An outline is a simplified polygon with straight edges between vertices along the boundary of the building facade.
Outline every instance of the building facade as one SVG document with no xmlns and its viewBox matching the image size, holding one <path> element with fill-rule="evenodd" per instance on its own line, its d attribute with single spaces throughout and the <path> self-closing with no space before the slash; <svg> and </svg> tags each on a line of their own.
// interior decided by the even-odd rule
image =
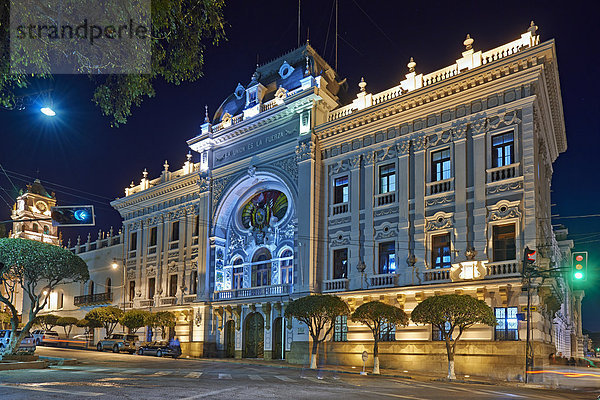
<svg viewBox="0 0 600 400">
<path fill-rule="evenodd" d="M 140 182 L 125 189 L 125 196 L 110 203 L 123 217 L 123 233 L 76 245 L 75 249 L 89 264 L 93 282 L 119 282 L 110 303 L 128 308 L 174 310 L 179 320 L 174 332 L 188 355 L 282 359 L 298 363 L 307 362 L 309 338 L 306 326 L 283 318 L 286 305 L 293 299 L 313 293 L 335 293 L 353 308 L 375 299 L 400 306 L 408 313 L 423 299 L 437 294 L 460 293 L 478 297 L 495 310 L 497 327 L 476 326 L 466 332 L 457 351 L 457 372 L 513 379 L 523 373 L 526 325 L 519 317 L 527 297 L 521 279 L 523 248 L 537 249 L 537 265 L 542 269 L 567 265 L 571 246 L 564 230 L 554 233 L 550 217 L 550 188 L 554 161 L 567 147 L 554 40 L 540 43 L 534 24 L 518 39 L 489 51 L 475 51 L 470 36 L 464 42 L 465 50 L 454 64 L 429 74 L 421 74 L 412 58 L 403 82 L 378 94 L 369 93 L 363 79 L 353 100 L 345 81 L 307 44 L 258 68 L 247 85 L 239 84 L 214 114 L 188 142 L 191 151 L 182 168 L 172 171 L 166 161 L 160 178 L 149 179 L 145 170 Z M 582 292 L 574 292 L 561 276 L 533 285 L 532 332 L 537 366 L 557 351 L 569 356 L 582 355 L 580 316 Z M 444 369 L 445 349 L 432 327 L 410 324 L 391 333 L 380 347 L 381 366 L 409 370 Z M 324 349 L 329 361 L 359 365 L 362 351 L 371 349 L 369 331 L 341 317 Z M 82 311 L 98 305 L 88 284 L 81 286 L 75 299 Z M 110 258 L 123 268 L 109 271 Z"/>
</svg>

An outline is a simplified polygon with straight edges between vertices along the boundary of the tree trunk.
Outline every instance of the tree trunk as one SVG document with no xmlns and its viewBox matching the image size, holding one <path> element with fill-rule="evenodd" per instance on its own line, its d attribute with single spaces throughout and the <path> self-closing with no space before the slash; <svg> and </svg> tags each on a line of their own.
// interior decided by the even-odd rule
<svg viewBox="0 0 600 400">
<path fill-rule="evenodd" d="M 311 355 L 311 359 L 310 368 L 313 369 L 317 369 L 317 358 L 318 342 L 313 338 L 312 350 Z"/>
<path fill-rule="evenodd" d="M 374 359 L 373 374 L 380 374 L 379 362 L 378 351 L 378 342 L 379 341 L 375 340 L 373 349 Z"/>
<path fill-rule="evenodd" d="M 454 346 L 451 346 L 450 341 L 446 339 L 446 346 L 448 361 L 448 374 L 447 378 L 450 380 L 455 380 L 456 378 L 454 367 Z"/>
</svg>

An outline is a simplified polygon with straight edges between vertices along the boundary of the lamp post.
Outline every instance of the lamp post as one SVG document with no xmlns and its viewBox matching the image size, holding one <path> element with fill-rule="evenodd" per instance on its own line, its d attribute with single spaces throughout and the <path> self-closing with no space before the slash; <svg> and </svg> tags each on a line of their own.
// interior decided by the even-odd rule
<svg viewBox="0 0 600 400">
<path fill-rule="evenodd" d="M 126 263 L 122 262 L 123 275 L 122 288 L 122 296 L 123 302 L 122 304 L 123 308 L 124 313 L 125 311 L 125 300 L 126 280 L 126 269 L 125 264 Z M 115 271 L 119 266 L 118 260 L 114 259 L 111 266 Z"/>
</svg>

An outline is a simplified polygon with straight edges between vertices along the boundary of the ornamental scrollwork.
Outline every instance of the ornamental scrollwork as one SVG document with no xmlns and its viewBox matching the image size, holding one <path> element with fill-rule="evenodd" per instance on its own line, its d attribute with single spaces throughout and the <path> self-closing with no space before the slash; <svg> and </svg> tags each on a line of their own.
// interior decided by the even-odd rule
<svg viewBox="0 0 600 400">
<path fill-rule="evenodd" d="M 426 136 L 422 136 L 412 139 L 412 140 L 415 151 L 419 151 L 424 150 L 428 147 L 429 142 L 429 138 Z"/>
<path fill-rule="evenodd" d="M 489 221 L 495 221 L 512 218 L 521 218 L 522 214 L 519 209 L 518 205 L 502 204 L 495 209 L 490 211 L 489 216 Z"/>
<path fill-rule="evenodd" d="M 426 200 L 426 205 L 429 206 L 439 205 L 446 204 L 454 202 L 454 195 L 449 195 L 451 196 L 446 196 L 429 199 Z"/>
<path fill-rule="evenodd" d="M 375 228 L 375 233 L 374 238 L 375 240 L 379 240 L 398 236 L 398 230 L 396 224 L 385 223 Z"/>
<path fill-rule="evenodd" d="M 520 181 L 518 182 L 514 182 L 506 184 L 500 185 L 495 186 L 487 188 L 487 194 L 492 194 L 501 193 L 507 191 L 518 190 L 523 188 L 523 183 L 524 182 Z"/>
<path fill-rule="evenodd" d="M 350 237 L 348 232 L 337 232 L 331 236 L 331 246 L 336 246 L 349 245 L 350 243 Z"/>
<path fill-rule="evenodd" d="M 149 277 L 155 277 L 157 272 L 155 267 L 153 266 L 148 266 L 146 270 L 146 275 Z"/>
<path fill-rule="evenodd" d="M 485 132 L 487 127 L 487 119 L 485 118 L 481 118 L 471 123 L 471 129 L 474 134 L 479 134 Z"/>
<path fill-rule="evenodd" d="M 303 142 L 299 144 L 296 148 L 296 158 L 297 162 L 304 161 L 310 159 L 315 160 L 315 144 L 311 141 Z"/>
<path fill-rule="evenodd" d="M 435 214 L 432 218 L 427 220 L 426 231 L 432 231 L 444 229 L 452 227 L 452 215 L 441 212 Z"/>
<path fill-rule="evenodd" d="M 210 184 L 210 179 L 207 177 L 200 177 L 197 183 L 200 192 L 205 192 L 209 190 Z"/>
<path fill-rule="evenodd" d="M 294 182 L 298 182 L 298 165 L 295 156 L 291 156 L 274 162 L 270 164 L 284 171 L 291 177 Z"/>
<path fill-rule="evenodd" d="M 401 142 L 396 144 L 396 149 L 397 153 L 401 155 L 405 155 L 409 153 L 410 147 L 410 140 L 405 140 Z"/>
</svg>

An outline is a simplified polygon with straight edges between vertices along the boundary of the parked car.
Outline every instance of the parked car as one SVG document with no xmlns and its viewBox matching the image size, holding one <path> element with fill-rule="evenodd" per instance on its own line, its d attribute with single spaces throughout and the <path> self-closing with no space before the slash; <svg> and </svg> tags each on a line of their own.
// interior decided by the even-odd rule
<svg viewBox="0 0 600 400">
<path fill-rule="evenodd" d="M 135 342 L 139 340 L 137 335 L 125 334 L 113 334 L 103 340 L 99 341 L 97 345 L 97 350 L 101 351 L 109 349 L 116 353 L 121 352 L 128 352 L 131 354 L 135 353 L 136 349 Z"/>
<path fill-rule="evenodd" d="M 27 335 L 21 342 L 17 350 L 17 353 L 26 354 L 33 354 L 36 349 L 36 343 L 34 339 L 31 335 Z M 0 352 L 7 346 L 8 346 L 12 332 L 11 330 L 0 330 Z M 19 329 L 16 333 L 18 336 L 21 332 Z"/>
<path fill-rule="evenodd" d="M 168 341 L 153 341 L 142 344 L 138 350 L 138 355 L 154 355 L 158 357 L 168 356 L 169 357 L 178 358 L 181 354 L 181 350 L 179 346 L 175 347 L 170 346 Z"/>
<path fill-rule="evenodd" d="M 32 335 L 36 343 L 36 345 L 42 345 L 47 344 L 52 342 L 56 342 L 59 338 L 59 334 L 57 332 L 50 330 L 36 330 L 34 331 L 33 331 Z"/>
</svg>

